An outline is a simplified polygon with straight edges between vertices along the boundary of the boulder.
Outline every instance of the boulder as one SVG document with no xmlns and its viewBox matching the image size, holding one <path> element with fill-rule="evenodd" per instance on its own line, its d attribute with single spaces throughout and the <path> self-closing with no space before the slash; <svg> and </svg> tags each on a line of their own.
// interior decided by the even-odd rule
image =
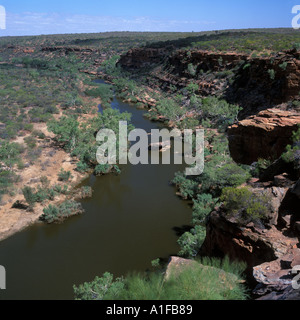
<svg viewBox="0 0 300 320">
<path fill-rule="evenodd" d="M 288 287 L 292 286 L 292 282 L 295 276 L 293 272 L 293 268 L 300 266 L 300 249 L 294 247 L 289 253 L 276 260 L 262 264 L 253 268 L 253 275 L 258 284 L 254 290 L 254 294 L 261 295 L 263 296 L 272 292 L 283 293 Z M 274 294 L 268 297 L 271 298 Z"/>
<path fill-rule="evenodd" d="M 238 283 L 244 283 L 244 281 L 243 280 L 239 280 L 237 276 L 231 273 L 225 271 L 221 269 L 215 267 L 204 265 L 194 260 L 186 259 L 174 256 L 170 258 L 170 259 L 165 272 L 165 281 L 169 280 L 171 276 L 177 277 L 186 268 L 200 267 L 202 269 L 206 271 L 204 272 L 217 272 L 218 276 L 219 276 L 220 282 L 223 286 L 227 286 L 230 290 L 231 289 Z"/>
</svg>

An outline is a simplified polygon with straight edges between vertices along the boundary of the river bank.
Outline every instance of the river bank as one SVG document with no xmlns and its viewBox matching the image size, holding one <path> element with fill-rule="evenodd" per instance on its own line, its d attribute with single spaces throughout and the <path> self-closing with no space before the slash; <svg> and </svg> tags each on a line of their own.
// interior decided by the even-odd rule
<svg viewBox="0 0 300 320">
<path fill-rule="evenodd" d="M 0 241 L 4 240 L 32 225 L 39 222 L 39 218 L 43 213 L 43 209 L 50 204 L 57 205 L 74 196 L 58 194 L 53 201 L 45 200 L 42 204 L 38 203 L 35 206 L 33 211 L 26 210 L 26 203 L 22 191 L 25 186 L 29 186 L 36 189 L 41 183 L 41 177 L 47 177 L 49 185 L 58 185 L 62 187 L 65 184 L 58 181 L 58 176 L 61 170 L 67 171 L 71 171 L 71 178 L 68 182 L 68 190 L 71 194 L 81 182 L 93 172 L 81 173 L 76 170 L 77 159 L 73 158 L 54 141 L 55 135 L 47 129 L 47 123 L 35 123 L 32 130 L 40 132 L 44 135 L 43 139 L 37 139 L 37 146 L 41 151 L 39 157 L 29 164 L 25 162 L 24 167 L 20 168 L 16 166 L 13 168 L 14 172 L 19 178 L 14 184 L 13 192 L 7 194 L 2 197 L 2 203 L 0 207 Z M 84 97 L 84 102 L 93 103 L 94 106 L 90 109 L 90 113 L 81 115 L 81 123 L 89 118 L 93 117 L 98 110 L 98 106 L 101 101 L 99 98 Z M 30 137 L 31 132 L 26 132 L 22 135 L 12 141 L 21 145 L 25 143 L 26 138 Z M 60 106 L 56 106 L 59 110 L 59 114 L 55 115 L 56 120 L 63 116 L 63 112 Z M 13 208 L 16 202 L 23 204 L 25 208 Z M 84 90 L 84 84 L 80 85 Z"/>
<path fill-rule="evenodd" d="M 184 169 L 181 165 L 145 165 L 132 166 L 121 166 L 121 175 L 111 174 L 98 177 L 90 174 L 85 180 L 83 176 L 76 182 L 82 181 L 79 186 L 90 186 L 94 191 L 92 198 L 85 199 L 81 201 L 85 213 L 68 219 L 62 224 L 42 224 L 32 223 L 27 228 L 0 242 L 1 263 L 9 271 L 8 288 L 5 292 L 4 299 L 73 299 L 73 285 L 92 280 L 96 277 L 108 271 L 119 277 L 135 271 L 141 272 L 151 268 L 151 261 L 158 258 L 167 259 L 179 251 L 178 234 L 188 226 L 191 220 L 191 208 L 188 203 L 176 196 L 174 187 L 169 184 L 175 172 Z M 135 105 L 124 103 L 115 97 L 111 104 L 112 108 L 132 113 L 132 122 L 137 128 L 142 128 L 148 132 L 155 128 L 159 128 L 162 124 L 150 121 L 144 117 L 145 110 L 138 110 Z"/>
</svg>

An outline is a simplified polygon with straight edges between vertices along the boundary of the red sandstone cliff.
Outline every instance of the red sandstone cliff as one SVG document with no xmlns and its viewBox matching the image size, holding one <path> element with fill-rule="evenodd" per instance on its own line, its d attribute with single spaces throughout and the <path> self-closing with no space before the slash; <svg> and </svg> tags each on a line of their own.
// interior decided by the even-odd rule
<svg viewBox="0 0 300 320">
<path fill-rule="evenodd" d="M 232 158 L 238 163 L 251 164 L 260 158 L 267 159 L 278 159 L 284 151 L 287 145 L 292 143 L 291 139 L 292 133 L 298 129 L 298 124 L 300 124 L 300 113 L 288 111 L 283 111 L 279 109 L 268 109 L 254 116 L 245 119 L 230 127 L 229 126 L 228 132 L 229 146 Z"/>
</svg>

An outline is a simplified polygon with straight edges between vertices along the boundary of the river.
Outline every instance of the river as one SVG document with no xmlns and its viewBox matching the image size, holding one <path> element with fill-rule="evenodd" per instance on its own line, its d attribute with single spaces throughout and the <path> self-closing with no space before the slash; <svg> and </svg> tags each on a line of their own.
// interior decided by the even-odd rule
<svg viewBox="0 0 300 320">
<path fill-rule="evenodd" d="M 183 170 L 184 166 L 178 165 L 140 165 L 134 166 L 129 164 L 121 167 L 123 173 L 119 176 L 112 174 L 100 177 L 91 176 L 82 184 L 90 186 L 94 189 L 93 198 L 81 201 L 86 213 L 80 216 L 73 217 L 58 225 L 35 224 L 7 239 L 0 243 L 0 264 L 6 268 L 6 290 L 0 290 L 0 299 L 29 300 L 35 299 L 44 300 L 74 300 L 73 286 L 92 280 L 106 272 L 112 273 L 116 276 L 121 276 L 133 271 L 144 271 L 151 267 L 151 261 L 158 258 L 168 259 L 170 255 L 178 254 L 179 248 L 177 242 L 178 236 L 175 231 L 190 224 L 192 211 L 190 206 L 175 195 L 176 190 L 169 183 L 176 171 Z M 151 122 L 143 116 L 146 111 L 136 109 L 134 105 L 124 103 L 115 97 L 111 107 L 132 113 L 132 121 L 135 127 L 143 129 L 149 132 L 153 129 L 161 128 L 161 124 Z"/>
</svg>

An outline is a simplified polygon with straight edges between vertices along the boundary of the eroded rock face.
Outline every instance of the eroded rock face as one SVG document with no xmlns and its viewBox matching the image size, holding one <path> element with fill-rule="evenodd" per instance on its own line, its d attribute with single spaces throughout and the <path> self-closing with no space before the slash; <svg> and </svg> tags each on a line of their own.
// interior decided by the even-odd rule
<svg viewBox="0 0 300 320">
<path fill-rule="evenodd" d="M 147 71 L 150 78 L 155 79 L 160 88 L 167 90 L 171 84 L 179 89 L 185 87 L 192 82 L 198 84 L 199 88 L 198 93 L 203 96 L 212 95 L 224 95 L 229 103 L 240 105 L 243 109 L 238 118 L 243 119 L 258 112 L 299 98 L 300 86 L 300 52 L 295 50 L 277 53 L 277 56 L 252 58 L 251 56 L 234 52 L 221 53 L 199 50 L 181 50 L 172 46 L 168 47 L 140 48 L 132 49 L 121 57 L 119 64 L 122 68 L 132 70 L 142 70 Z M 227 79 L 228 74 L 231 81 Z"/>
<path fill-rule="evenodd" d="M 253 275 L 258 284 L 253 293 L 260 295 L 265 295 L 271 292 L 283 292 L 290 287 L 295 276 L 293 273 L 293 268 L 300 265 L 300 249 L 294 247 L 289 253 L 281 257 L 276 260 L 259 265 L 253 268 Z"/>
<path fill-rule="evenodd" d="M 285 51 L 287 52 L 278 53 L 275 57 L 256 58 L 248 60 L 248 64 L 238 70 L 236 80 L 232 86 L 230 94 L 233 101 L 238 102 L 244 109 L 239 116 L 244 117 L 255 114 L 259 111 L 278 104 L 292 100 L 299 95 L 300 87 L 300 64 L 299 53 L 295 50 Z"/>
<path fill-rule="evenodd" d="M 298 124 L 300 124 L 300 114 L 295 112 L 285 111 L 278 109 L 268 109 L 261 112 L 257 116 L 252 116 L 235 124 L 228 129 L 229 146 L 232 158 L 238 163 L 251 164 L 261 158 L 269 159 L 270 158 L 277 159 L 284 152 L 287 145 L 292 143 L 292 133 L 298 129 Z"/>
<path fill-rule="evenodd" d="M 125 55 L 121 56 L 121 57 L 118 63 L 122 68 L 127 69 L 140 69 L 149 66 L 154 63 L 158 63 L 166 56 L 167 50 L 164 48 L 136 48 L 128 51 Z"/>
<path fill-rule="evenodd" d="M 264 193 L 270 198 L 268 215 L 259 222 L 244 223 L 236 217 L 232 217 L 226 213 L 222 205 L 214 210 L 209 216 L 207 224 L 207 235 L 199 255 L 224 257 L 226 255 L 232 259 L 246 262 L 248 267 L 247 270 L 248 279 L 255 289 L 253 293 L 259 296 L 264 296 L 264 299 L 294 299 L 300 296 L 291 290 L 292 281 L 294 276 L 292 273 L 294 267 L 300 265 L 300 204 L 298 196 L 299 181 L 292 181 L 287 174 L 281 172 L 281 175 L 274 176 L 272 181 L 262 182 L 258 179 L 253 179 L 248 186 L 253 193 Z"/>
<path fill-rule="evenodd" d="M 298 242 L 298 238 L 291 238 L 286 236 L 273 226 L 269 229 L 259 228 L 250 223 L 246 226 L 242 226 L 234 220 L 229 221 L 222 213 L 221 211 L 215 211 L 210 214 L 207 226 L 207 236 L 199 254 L 206 256 L 222 256 L 227 255 L 233 260 L 246 261 L 250 271 L 253 267 L 268 261 L 273 261 L 284 255 L 288 254 L 295 246 Z"/>
</svg>

